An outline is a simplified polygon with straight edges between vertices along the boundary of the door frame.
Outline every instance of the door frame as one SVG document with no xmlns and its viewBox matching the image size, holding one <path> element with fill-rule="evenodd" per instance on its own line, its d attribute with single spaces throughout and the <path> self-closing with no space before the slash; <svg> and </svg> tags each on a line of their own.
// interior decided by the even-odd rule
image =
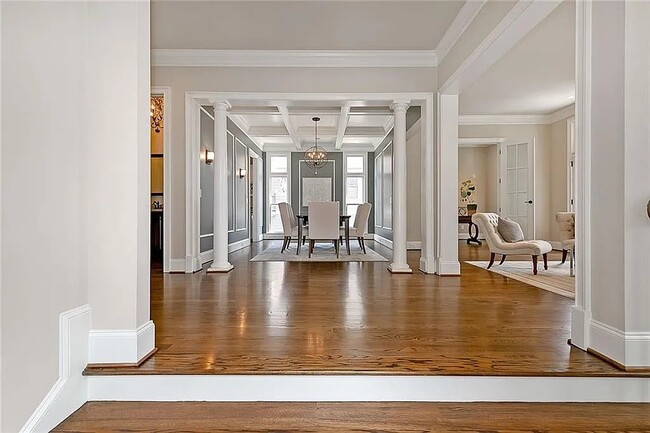
<svg viewBox="0 0 650 433">
<path fill-rule="evenodd" d="M 163 184 L 163 272 L 170 272 L 171 231 L 171 208 L 172 204 L 171 191 L 171 150 L 172 124 L 171 120 L 172 108 L 171 87 L 167 86 L 152 86 L 150 90 L 150 96 L 162 96 L 164 101 L 163 110 L 164 127 L 163 132 L 163 175 L 164 179 Z"/>
<path fill-rule="evenodd" d="M 253 178 L 249 178 L 249 188 L 251 182 L 254 185 L 253 190 L 252 203 L 248 206 L 252 207 L 252 216 L 250 222 L 250 230 L 249 235 L 253 243 L 263 240 L 263 230 L 264 218 L 263 214 L 264 204 L 264 186 L 263 181 L 264 177 L 263 162 L 262 158 L 249 148 L 249 158 L 253 158 Z"/>
<path fill-rule="evenodd" d="M 532 207 L 533 207 L 528 223 L 530 226 L 527 234 L 525 233 L 526 237 L 530 236 L 531 240 L 536 238 L 535 216 L 536 208 L 535 173 L 536 151 L 536 137 L 532 137 L 529 141 L 518 141 L 510 142 L 506 141 L 499 144 L 499 154 L 500 176 L 501 182 L 499 186 L 499 195 L 500 199 L 499 206 L 500 211 L 504 214 L 503 207 L 507 206 L 507 189 L 506 184 L 507 180 L 506 157 L 506 149 L 508 145 L 529 144 L 528 159 L 528 181 L 529 199 L 533 201 Z"/>
</svg>

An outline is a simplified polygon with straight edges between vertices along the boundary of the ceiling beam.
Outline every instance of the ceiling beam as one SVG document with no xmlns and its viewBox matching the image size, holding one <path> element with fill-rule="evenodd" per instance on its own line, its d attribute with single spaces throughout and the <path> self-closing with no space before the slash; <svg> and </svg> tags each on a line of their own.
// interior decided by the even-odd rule
<svg viewBox="0 0 650 433">
<path fill-rule="evenodd" d="M 344 104 L 341 108 L 340 113 L 337 133 L 335 145 L 335 149 L 340 149 L 342 145 L 346 129 L 348 124 L 349 119 L 350 105 Z"/>
<path fill-rule="evenodd" d="M 296 131 L 290 117 L 288 109 L 286 104 L 281 104 L 276 106 L 278 110 L 282 116 L 286 129 L 290 136 L 297 150 L 301 149 L 301 143 L 300 139 L 296 133 Z"/>
</svg>

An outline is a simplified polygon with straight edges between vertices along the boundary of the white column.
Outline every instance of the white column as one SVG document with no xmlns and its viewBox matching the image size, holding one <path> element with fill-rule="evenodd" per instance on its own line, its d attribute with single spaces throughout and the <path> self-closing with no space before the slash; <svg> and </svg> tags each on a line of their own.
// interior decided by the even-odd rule
<svg viewBox="0 0 650 433">
<path fill-rule="evenodd" d="M 230 108 L 230 104 L 226 101 L 221 100 L 213 102 L 214 108 L 214 202 L 213 243 L 213 262 L 207 272 L 227 272 L 233 269 L 233 265 L 228 260 L 228 227 L 227 214 L 228 210 L 227 175 L 227 112 Z"/>
<path fill-rule="evenodd" d="M 457 226 L 458 168 L 458 95 L 448 95 L 438 94 L 437 110 L 438 114 L 437 141 L 436 187 L 437 207 L 436 212 L 437 230 L 436 267 L 438 275 L 460 275 L 460 265 L 458 259 L 458 230 Z"/>
<path fill-rule="evenodd" d="M 407 192 L 406 171 L 406 111 L 410 101 L 395 101 L 391 108 L 394 112 L 393 162 L 392 218 L 393 232 L 393 262 L 389 265 L 388 270 L 392 273 L 411 273 L 412 271 L 407 262 L 407 241 L 406 237 L 407 211 L 406 196 Z"/>
</svg>

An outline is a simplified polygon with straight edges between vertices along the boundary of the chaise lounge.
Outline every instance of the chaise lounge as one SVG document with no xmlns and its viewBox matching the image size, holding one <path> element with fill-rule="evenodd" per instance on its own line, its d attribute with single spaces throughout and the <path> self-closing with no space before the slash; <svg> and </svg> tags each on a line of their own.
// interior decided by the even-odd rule
<svg viewBox="0 0 650 433">
<path fill-rule="evenodd" d="M 548 263 L 547 254 L 553 249 L 549 242 L 541 240 L 523 240 L 515 242 L 506 242 L 499 233 L 497 229 L 499 222 L 499 215 L 495 213 L 477 213 L 472 216 L 472 220 L 479 228 L 479 232 L 484 235 L 489 247 L 491 255 L 488 270 L 494 263 L 496 254 L 503 255 L 499 264 L 502 265 L 508 255 L 529 255 L 532 257 L 533 269 L 533 274 L 537 276 L 537 262 L 540 255 L 542 256 L 544 264 L 544 269 L 548 270 Z"/>
</svg>

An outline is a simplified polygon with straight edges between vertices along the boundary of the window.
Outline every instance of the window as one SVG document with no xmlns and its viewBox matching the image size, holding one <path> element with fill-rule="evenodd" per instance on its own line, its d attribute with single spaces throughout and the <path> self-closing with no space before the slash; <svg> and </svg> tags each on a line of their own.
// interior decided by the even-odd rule
<svg viewBox="0 0 650 433">
<path fill-rule="evenodd" d="M 289 184 L 288 161 L 288 157 L 271 155 L 269 158 L 269 173 L 268 182 L 269 206 L 267 233 L 282 233 L 282 224 L 278 204 L 282 202 L 288 202 L 289 196 Z"/>
<path fill-rule="evenodd" d="M 366 159 L 365 155 L 346 155 L 344 167 L 345 171 L 345 198 L 346 214 L 351 215 L 351 224 L 354 224 L 354 220 L 358 206 L 366 201 Z"/>
</svg>

